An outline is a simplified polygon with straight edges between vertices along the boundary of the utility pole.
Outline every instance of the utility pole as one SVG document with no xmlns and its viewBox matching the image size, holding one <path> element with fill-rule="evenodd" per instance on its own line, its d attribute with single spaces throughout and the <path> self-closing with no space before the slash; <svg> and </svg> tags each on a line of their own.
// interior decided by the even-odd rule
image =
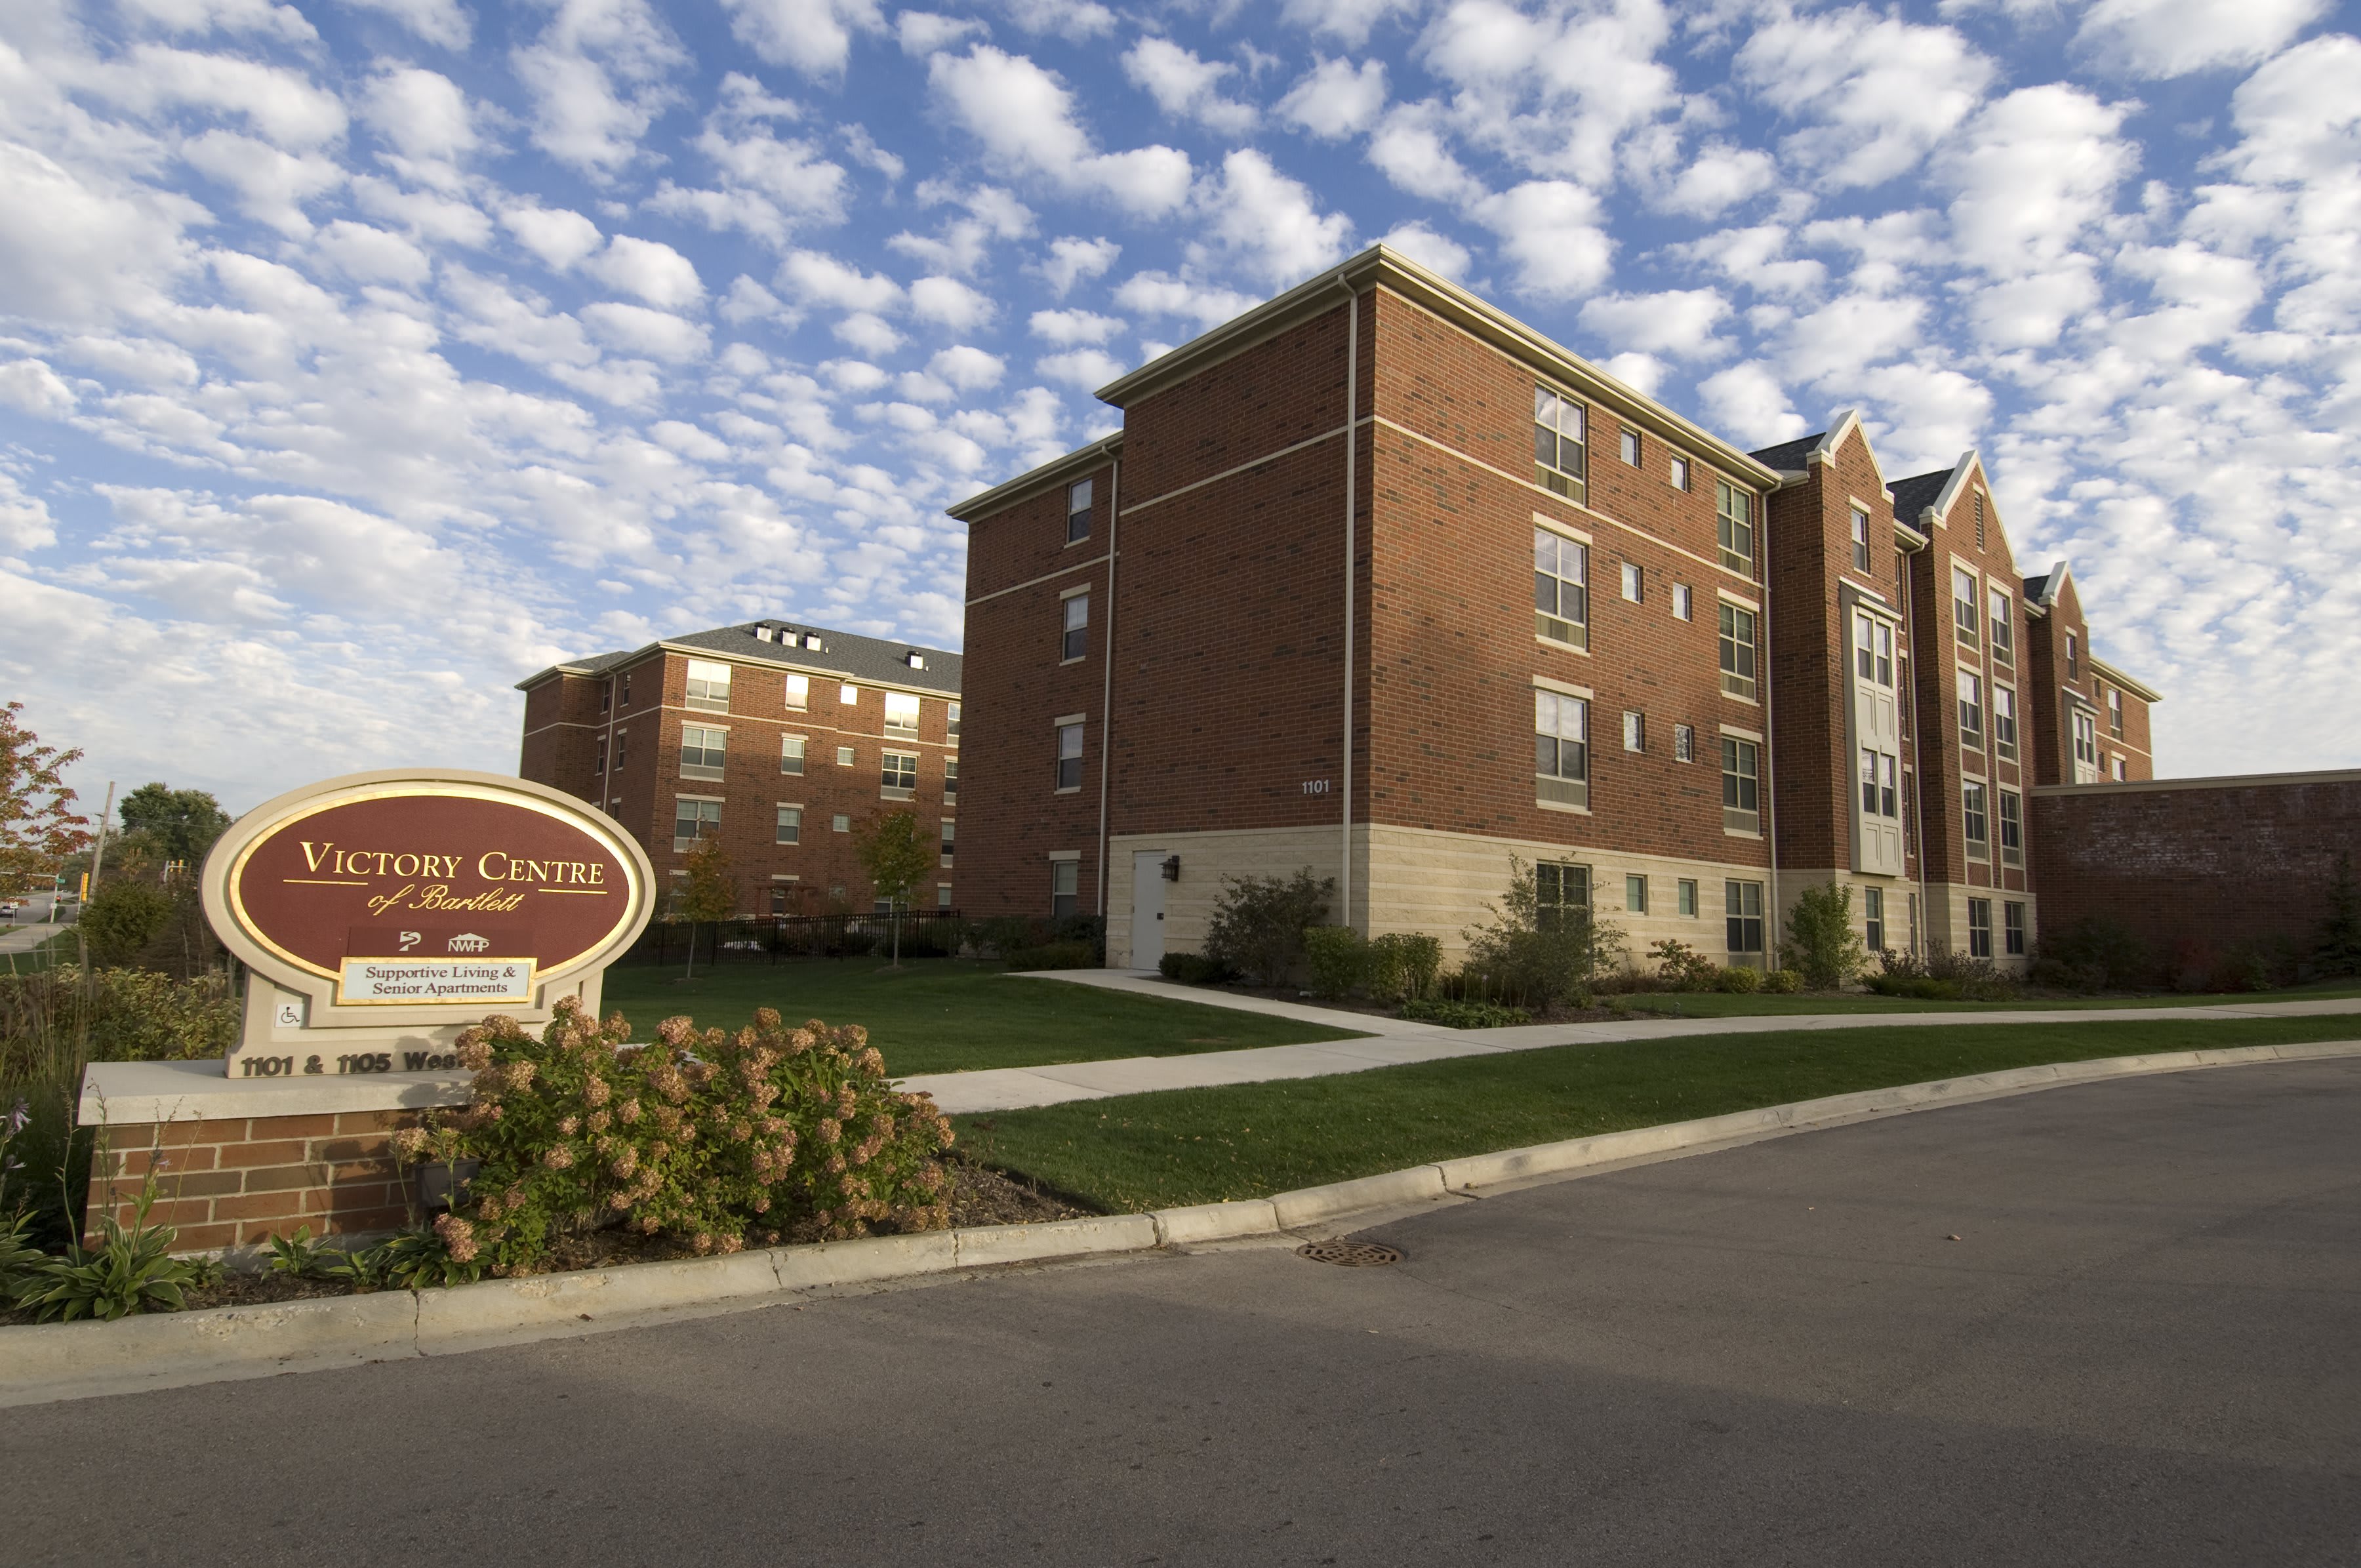
<svg viewBox="0 0 2361 1568">
<path fill-rule="evenodd" d="M 115 788 L 115 781 L 110 781 L 102 812 L 93 850 L 92 866 L 84 888 L 84 901 L 95 894 L 102 869 L 108 828 L 112 815 L 112 802 Z"/>
</svg>

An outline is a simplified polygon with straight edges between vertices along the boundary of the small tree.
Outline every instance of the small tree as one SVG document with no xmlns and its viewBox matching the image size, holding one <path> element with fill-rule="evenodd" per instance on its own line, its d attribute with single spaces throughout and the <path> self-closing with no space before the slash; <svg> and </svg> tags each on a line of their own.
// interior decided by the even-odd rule
<svg viewBox="0 0 2361 1568">
<path fill-rule="evenodd" d="M 737 913 L 740 894 L 730 861 L 717 838 L 700 838 L 686 860 L 686 883 L 676 896 L 675 912 L 689 924 L 688 961 L 685 978 L 693 977 L 695 943 L 699 922 L 722 922 Z"/>
<path fill-rule="evenodd" d="M 1205 956 L 1226 963 L 1262 984 L 1274 987 L 1284 984 L 1304 955 L 1304 930 L 1325 922 L 1334 879 L 1315 880 L 1308 865 L 1290 878 L 1268 877 L 1224 878 L 1224 888 L 1209 922 L 1203 946 Z"/>
<path fill-rule="evenodd" d="M 1499 904 L 1486 905 L 1493 919 L 1464 932 L 1469 946 L 1463 971 L 1499 995 L 1515 997 L 1521 1004 L 1542 1007 L 1586 992 L 1599 966 L 1625 948 L 1625 934 L 1619 926 L 1598 920 L 1587 905 L 1543 905 L 1534 868 L 1511 855 L 1510 884 Z"/>
<path fill-rule="evenodd" d="M 1833 881 L 1807 887 L 1797 896 L 1787 918 L 1788 934 L 1780 949 L 1784 964 L 1800 972 L 1805 985 L 1812 990 L 1834 990 L 1847 983 L 1867 966 L 1868 957 L 1864 943 L 1850 925 L 1850 889 Z"/>
<path fill-rule="evenodd" d="M 936 843 L 921 832 L 917 813 L 906 808 L 874 813 L 862 823 L 855 838 L 856 857 L 879 896 L 887 899 L 894 913 L 891 967 L 898 968 L 899 909 L 906 904 L 912 891 L 935 867 L 939 851 Z"/>
<path fill-rule="evenodd" d="M 82 757 L 80 749 L 62 751 L 38 743 L 38 737 L 20 724 L 21 702 L 11 701 L 0 707 L 0 894 L 28 891 L 36 880 L 54 874 L 67 857 L 84 850 L 93 839 L 86 818 L 71 811 L 77 794 L 62 783 L 61 771 Z"/>
<path fill-rule="evenodd" d="M 2340 853 L 2328 896 L 2328 915 L 2323 920 L 2315 957 L 2323 973 L 2333 976 L 2361 976 L 2361 887 L 2356 887 L 2350 851 Z"/>
<path fill-rule="evenodd" d="M 130 791 L 116 808 L 126 835 L 146 835 L 156 854 L 166 862 L 180 862 L 193 872 L 207 851 L 226 829 L 232 821 L 211 793 L 193 789 L 173 790 L 159 782 L 151 782 Z"/>
</svg>

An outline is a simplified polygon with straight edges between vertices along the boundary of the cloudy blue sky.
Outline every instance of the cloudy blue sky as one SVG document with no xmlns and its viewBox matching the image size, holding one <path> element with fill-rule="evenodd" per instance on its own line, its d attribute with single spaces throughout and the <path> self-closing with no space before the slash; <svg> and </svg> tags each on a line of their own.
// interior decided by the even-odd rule
<svg viewBox="0 0 2361 1568">
<path fill-rule="evenodd" d="M 0 686 L 49 740 L 85 747 L 84 793 L 153 777 L 214 789 L 235 808 L 313 776 L 421 759 L 513 769 L 522 676 L 563 656 L 763 614 L 958 646 L 964 539 L 943 505 L 1113 427 L 1091 388 L 1374 240 L 1385 237 L 1708 425 L 1751 445 L 1805 433 L 1859 405 L 1894 477 L 1983 450 L 2023 560 L 2071 558 L 2107 657 L 2162 687 L 2159 769 L 2169 774 L 2361 764 L 2361 41 L 2329 0 L 1943 0 L 1939 5 L 1364 0 L 1114 6 L 1087 0 L 979 0 L 905 10 L 878 0 L 573 0 L 496 6 L 453 0 L 11 0 L 0 8 Z"/>
</svg>

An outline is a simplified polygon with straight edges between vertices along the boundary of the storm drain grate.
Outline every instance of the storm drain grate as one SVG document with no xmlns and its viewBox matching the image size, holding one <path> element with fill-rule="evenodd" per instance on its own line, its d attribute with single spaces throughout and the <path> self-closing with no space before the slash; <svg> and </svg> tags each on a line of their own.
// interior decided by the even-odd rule
<svg viewBox="0 0 2361 1568">
<path fill-rule="evenodd" d="M 1358 1267 L 1383 1266 L 1400 1262 L 1404 1255 L 1398 1249 L 1378 1244 L 1344 1240 L 1310 1242 L 1297 1248 L 1297 1255 L 1312 1261 L 1345 1266 Z"/>
</svg>

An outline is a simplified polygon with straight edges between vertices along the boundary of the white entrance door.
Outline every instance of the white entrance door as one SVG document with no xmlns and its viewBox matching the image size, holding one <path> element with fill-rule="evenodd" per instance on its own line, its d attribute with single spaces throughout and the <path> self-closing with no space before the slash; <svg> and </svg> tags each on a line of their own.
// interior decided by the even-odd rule
<svg viewBox="0 0 2361 1568">
<path fill-rule="evenodd" d="M 1856 850 L 1854 870 L 1869 875 L 1901 876 L 1905 869 L 1898 770 L 1900 746 L 1895 648 L 1897 627 L 1883 618 L 1857 610 L 1854 615 L 1851 684 L 1853 704 Z"/>
<path fill-rule="evenodd" d="M 1132 896 L 1131 967 L 1152 970 L 1157 968 L 1164 952 L 1164 886 L 1161 863 L 1167 857 L 1164 851 L 1135 851 Z"/>
</svg>

